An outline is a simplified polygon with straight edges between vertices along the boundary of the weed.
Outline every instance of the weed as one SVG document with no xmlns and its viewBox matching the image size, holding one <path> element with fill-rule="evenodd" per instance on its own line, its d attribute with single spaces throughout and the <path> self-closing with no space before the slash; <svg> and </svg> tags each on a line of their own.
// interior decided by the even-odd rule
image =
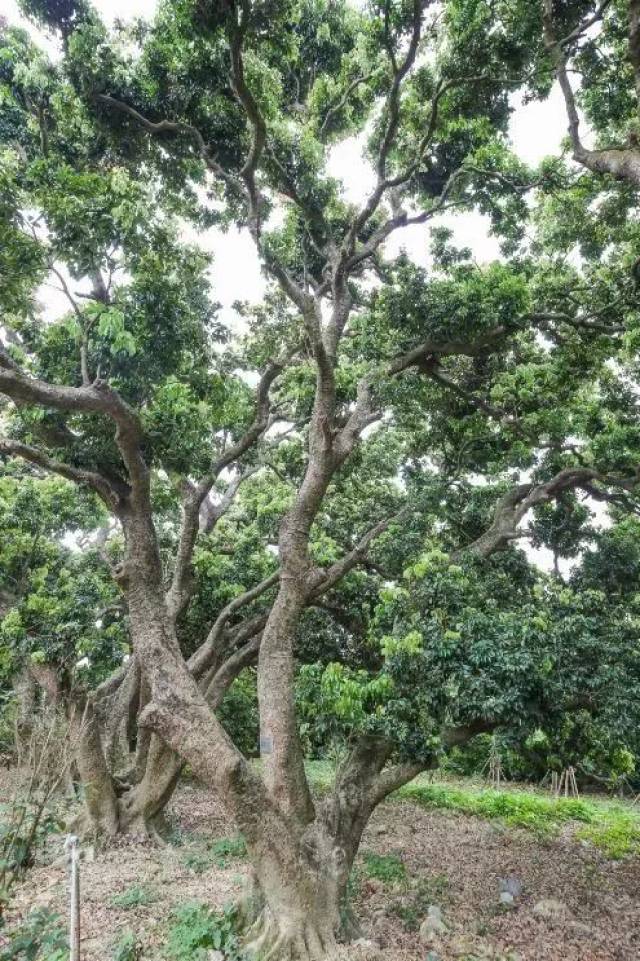
<svg viewBox="0 0 640 961">
<path fill-rule="evenodd" d="M 211 852 L 214 857 L 216 864 L 221 867 L 226 867 L 228 860 L 241 859 L 245 858 L 247 854 L 246 844 L 243 837 L 240 835 L 234 838 L 224 838 L 214 843 L 211 847 Z"/>
<path fill-rule="evenodd" d="M 601 820 L 580 829 L 577 833 L 577 837 L 588 841 L 601 850 L 610 858 L 616 860 L 631 854 L 640 854 L 640 818 L 631 816 L 622 810 L 614 820 L 607 821 Z"/>
<path fill-rule="evenodd" d="M 156 895 L 146 887 L 134 885 L 121 893 L 111 898 L 111 905 L 117 908 L 128 909 L 147 905 L 156 901 Z"/>
<path fill-rule="evenodd" d="M 400 898 L 390 905 L 389 912 L 401 920 L 408 931 L 416 931 L 424 919 L 431 904 L 441 903 L 447 894 L 449 883 L 445 874 L 439 874 L 432 877 L 426 877 L 420 878 L 414 888 L 410 889 Z"/>
<path fill-rule="evenodd" d="M 481 790 L 443 785 L 412 783 L 398 792 L 398 796 L 428 808 L 439 808 L 490 819 L 498 819 L 507 825 L 533 830 L 541 836 L 554 835 L 565 823 L 578 822 L 583 825 L 576 834 L 578 838 L 588 840 L 612 858 L 619 858 L 640 851 L 640 815 L 613 804 L 601 804 L 580 799 L 552 798 L 522 791 L 507 791 Z"/>
<path fill-rule="evenodd" d="M 45 909 L 32 911 L 21 925 L 19 930 L 8 932 L 8 942 L 0 951 L 0 961 L 37 961 L 65 961 L 68 955 L 67 938 L 65 929 L 60 922 L 59 916 Z"/>
<path fill-rule="evenodd" d="M 169 930 L 166 951 L 167 956 L 174 961 L 204 961 L 211 950 L 220 950 L 229 961 L 241 961 L 242 957 L 237 936 L 236 917 L 234 910 L 226 910 L 222 913 L 216 913 L 204 904 L 192 903 L 181 906 L 176 910 Z"/>
<path fill-rule="evenodd" d="M 134 932 L 130 929 L 126 929 L 118 938 L 114 943 L 111 956 L 113 961 L 137 961 L 141 953 L 141 946 Z"/>
<path fill-rule="evenodd" d="M 398 857 L 391 855 L 380 855 L 370 852 L 365 852 L 364 859 L 365 871 L 368 877 L 376 879 L 388 884 L 393 884 L 401 882 L 406 879 L 406 869 L 403 863 Z"/>
<path fill-rule="evenodd" d="M 239 836 L 235 838 L 224 838 L 208 845 L 205 850 L 193 850 L 185 855 L 184 862 L 187 867 L 199 874 L 204 872 L 213 866 L 223 869 L 228 867 L 230 861 L 246 858 L 246 845 L 243 837 Z"/>
</svg>

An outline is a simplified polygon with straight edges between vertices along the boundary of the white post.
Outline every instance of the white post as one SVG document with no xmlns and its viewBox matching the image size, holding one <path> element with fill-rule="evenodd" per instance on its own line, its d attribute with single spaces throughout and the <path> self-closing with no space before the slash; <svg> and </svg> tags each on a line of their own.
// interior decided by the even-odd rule
<svg viewBox="0 0 640 961">
<path fill-rule="evenodd" d="M 65 852 L 67 852 L 70 864 L 70 922 L 69 927 L 70 961 L 80 961 L 80 882 L 79 859 L 79 838 L 74 835 L 69 835 L 65 842 Z"/>
</svg>

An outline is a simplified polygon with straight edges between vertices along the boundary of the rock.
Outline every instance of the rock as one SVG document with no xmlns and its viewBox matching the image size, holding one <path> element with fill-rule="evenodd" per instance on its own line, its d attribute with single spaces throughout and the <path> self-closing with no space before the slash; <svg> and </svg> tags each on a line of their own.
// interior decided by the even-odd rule
<svg viewBox="0 0 640 961">
<path fill-rule="evenodd" d="M 427 917 L 420 927 L 419 934 L 420 940 L 425 944 L 432 944 L 440 936 L 447 933 L 447 926 L 442 918 L 442 913 L 440 907 L 436 905 L 429 905 Z"/>
<path fill-rule="evenodd" d="M 378 836 L 382 836 L 388 834 L 388 827 L 384 824 L 379 824 L 374 829 L 374 833 Z"/>
<path fill-rule="evenodd" d="M 556 899 L 551 898 L 539 900 L 534 906 L 533 913 L 536 915 L 552 921 L 565 920 L 571 918 L 571 911 L 565 903 Z"/>
<path fill-rule="evenodd" d="M 221 951 L 215 950 L 209 950 L 207 957 L 208 961 L 224 961 L 224 956 Z"/>
<path fill-rule="evenodd" d="M 505 906 L 510 907 L 514 905 L 514 895 L 508 891 L 502 891 L 500 894 L 500 903 Z"/>
<path fill-rule="evenodd" d="M 523 888 L 522 882 L 516 876 L 511 876 L 500 880 L 500 888 L 501 892 L 511 894 L 514 899 L 521 895 Z"/>
<path fill-rule="evenodd" d="M 85 861 L 89 863 L 94 863 L 96 854 L 94 845 L 90 845 L 82 849 L 82 855 Z"/>
</svg>

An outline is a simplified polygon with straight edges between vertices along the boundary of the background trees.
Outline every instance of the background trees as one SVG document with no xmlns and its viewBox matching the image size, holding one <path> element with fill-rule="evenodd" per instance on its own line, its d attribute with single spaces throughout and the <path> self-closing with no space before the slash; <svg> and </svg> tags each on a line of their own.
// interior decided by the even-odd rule
<svg viewBox="0 0 640 961">
<path fill-rule="evenodd" d="M 340 3 L 165 3 L 152 25 L 107 31 L 89 5 L 30 2 L 24 8 L 61 36 L 65 57 L 53 67 L 19 31 L 5 30 L 2 42 L 3 124 L 3 345 L 0 350 L 0 392 L 8 398 L 2 453 L 93 492 L 102 513 L 70 520 L 85 533 L 85 552 L 61 551 L 64 523 L 49 532 L 64 564 L 46 588 L 65 598 L 64 583 L 93 585 L 78 634 L 105 634 L 99 607 L 118 587 L 131 654 L 116 666 L 90 652 L 91 685 L 72 662 L 83 651 L 70 644 L 68 685 L 83 739 L 78 761 L 91 829 L 109 834 L 138 825 L 155 832 L 184 762 L 219 793 L 248 841 L 257 886 L 247 912 L 251 949 L 270 958 L 325 957 L 346 932 L 342 910 L 351 865 L 370 813 L 386 795 L 478 732 L 504 727 L 524 741 L 548 718 L 559 745 L 567 715 L 582 709 L 610 735 L 620 661 L 636 671 L 634 630 L 613 633 L 590 582 L 604 538 L 569 589 L 536 574 L 513 545 L 529 512 L 535 511 L 533 537 L 561 559 L 579 556 L 592 535 L 583 496 L 634 512 L 638 457 L 634 388 L 636 305 L 631 192 L 601 193 L 601 183 L 556 159 L 530 171 L 508 149 L 509 94 L 520 86 L 545 97 L 555 68 L 562 80 L 564 48 L 584 37 L 583 20 L 528 4 L 518 20 L 479 0 L 371 4 L 364 12 Z M 263 305 L 240 305 L 235 330 L 222 325 L 207 281 L 207 257 L 180 237 L 185 220 L 202 229 L 235 223 L 249 228 L 271 286 Z M 480 268 L 442 227 L 432 233 L 432 269 L 384 256 L 384 241 L 407 225 L 428 223 L 451 209 L 487 212 L 506 253 L 503 261 Z M 342 738 L 347 751 L 329 798 L 313 799 L 304 770 L 305 691 L 316 685 L 328 734 Z M 229 736 L 222 698 L 242 671 L 257 664 L 261 775 Z M 376 181 L 362 207 L 347 204 L 325 167 L 332 142 L 360 135 Z M 586 675 L 583 658 L 565 671 L 577 630 L 584 653 L 610 645 L 612 671 Z M 44 279 L 55 281 L 68 305 L 59 319 L 39 316 L 33 292 Z M 16 598 L 2 625 L 13 652 L 30 602 Z M 606 611 L 615 624 L 627 618 L 626 598 Z M 576 34 L 566 43 L 549 39 L 558 26 Z M 605 12 L 584 4 L 584 23 Z"/>
</svg>

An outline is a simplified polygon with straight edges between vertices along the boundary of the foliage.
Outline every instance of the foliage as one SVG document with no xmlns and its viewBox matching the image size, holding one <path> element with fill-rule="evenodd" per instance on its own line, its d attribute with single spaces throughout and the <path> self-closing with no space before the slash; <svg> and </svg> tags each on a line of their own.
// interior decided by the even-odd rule
<svg viewBox="0 0 640 961">
<path fill-rule="evenodd" d="M 183 859 L 186 866 L 197 874 L 205 872 L 213 866 L 224 869 L 228 867 L 230 861 L 246 858 L 247 851 L 245 842 L 242 836 L 223 838 L 216 841 L 207 843 L 204 849 L 197 849 L 186 852 Z"/>
<path fill-rule="evenodd" d="M 379 855 L 372 852 L 364 852 L 363 857 L 364 865 L 364 869 L 367 876 L 381 881 L 387 884 L 396 884 L 403 881 L 406 877 L 406 868 L 402 861 L 397 857 L 393 855 Z"/>
<path fill-rule="evenodd" d="M 248 757 L 253 757 L 258 753 L 259 733 L 259 722 L 255 671 L 249 668 L 237 678 L 227 693 L 220 707 L 219 713 L 220 719 L 237 746 Z"/>
<path fill-rule="evenodd" d="M 148 905 L 153 902 L 156 898 L 155 894 L 147 887 L 139 885 L 134 885 L 119 894 L 115 895 L 111 898 L 111 903 L 113 907 L 129 910 L 130 909 Z"/>
<path fill-rule="evenodd" d="M 234 912 L 230 910 L 220 913 L 216 913 L 203 904 L 192 903 L 183 905 L 176 910 L 168 931 L 166 950 L 167 956 L 175 961 L 187 961 L 187 959 L 204 959 L 211 950 L 222 951 L 223 955 L 231 961 L 238 961 L 242 958 L 236 931 L 236 920 Z"/>
<path fill-rule="evenodd" d="M 574 833 L 577 838 L 587 839 L 614 860 L 638 852 L 640 817 L 631 807 L 582 799 L 548 798 L 535 793 L 510 790 L 499 791 L 463 786 L 454 786 L 437 784 L 425 785 L 414 783 L 401 789 L 398 796 L 413 801 L 426 808 L 443 809 L 488 819 L 499 819 L 509 826 L 532 830 L 544 835 L 555 833 L 564 825 L 573 821 L 583 825 Z"/>
<path fill-rule="evenodd" d="M 430 877 L 420 876 L 414 884 L 407 885 L 407 890 L 398 898 L 390 903 L 389 912 L 402 920 L 405 927 L 408 931 L 417 931 L 427 915 L 429 906 L 433 904 L 441 904 L 447 898 L 449 883 L 445 874 L 436 874 Z"/>
<path fill-rule="evenodd" d="M 112 961 L 136 961 L 140 954 L 140 947 L 135 934 L 131 929 L 125 929 L 115 942 L 112 951 Z"/>
<path fill-rule="evenodd" d="M 31 912 L 20 926 L 20 930 L 8 932 L 8 945 L 0 950 L 0 960 L 5 961 L 62 961 L 68 955 L 67 932 L 57 915 L 45 909 L 39 909 Z"/>
</svg>

